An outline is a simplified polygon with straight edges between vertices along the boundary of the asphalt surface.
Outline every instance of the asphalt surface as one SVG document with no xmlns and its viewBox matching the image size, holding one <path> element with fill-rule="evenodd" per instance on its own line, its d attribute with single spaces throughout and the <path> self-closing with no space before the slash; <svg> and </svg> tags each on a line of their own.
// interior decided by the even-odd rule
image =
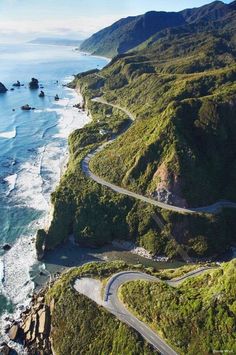
<svg viewBox="0 0 236 355">
<path fill-rule="evenodd" d="M 181 213 L 196 213 L 196 211 L 194 210 L 186 209 L 160 202 L 142 195 L 140 195 L 136 193 L 123 188 L 111 183 L 96 175 L 90 170 L 89 165 L 90 160 L 99 152 L 103 149 L 104 149 L 105 145 L 103 145 L 94 151 L 90 153 L 83 159 L 82 164 L 82 169 L 86 176 L 90 178 L 99 184 L 105 186 L 118 193 L 129 196 L 142 201 L 161 208 Z"/>
<path fill-rule="evenodd" d="M 126 189 L 116 185 L 108 182 L 102 178 L 92 173 L 89 167 L 89 163 L 92 158 L 99 152 L 103 150 L 108 144 L 112 143 L 116 139 L 113 139 L 108 142 L 102 145 L 97 149 L 91 152 L 83 159 L 82 164 L 82 169 L 85 174 L 99 184 L 105 186 L 118 193 L 129 196 L 142 201 L 158 207 L 163 209 L 186 214 L 207 213 L 212 214 L 219 213 L 222 208 L 236 208 L 236 203 L 228 201 L 220 201 L 208 206 L 196 208 L 184 208 L 180 207 L 157 201 L 153 199 L 130 191 Z M 122 108 L 121 106 L 109 103 L 104 99 L 99 97 L 93 99 L 93 101 L 116 108 L 122 111 L 133 121 L 135 120 L 134 115 L 125 108 Z"/>
<path fill-rule="evenodd" d="M 164 355 L 176 355 L 177 353 L 166 342 L 144 323 L 137 319 L 133 314 L 128 311 L 118 297 L 118 291 L 120 286 L 127 282 L 141 280 L 156 282 L 160 282 L 161 280 L 155 277 L 143 273 L 137 272 L 127 271 L 112 276 L 106 286 L 104 294 L 104 306 L 119 319 L 136 330 L 157 350 Z M 89 167 L 90 160 L 99 152 L 103 150 L 106 146 L 114 141 L 113 139 L 88 154 L 82 161 L 82 169 L 85 174 L 99 184 L 105 186 L 118 193 L 129 196 L 142 201 L 161 208 L 181 213 L 191 214 L 195 213 L 208 213 L 212 214 L 217 213 L 224 207 L 236 208 L 236 203 L 228 201 L 221 201 L 209 206 L 197 208 L 183 208 L 160 202 L 139 194 L 135 193 L 111 183 L 92 173 Z M 190 272 L 183 276 L 170 281 L 166 281 L 166 283 L 173 287 L 176 287 L 189 278 L 199 275 L 211 268 L 206 267 L 195 271 Z M 136 118 L 127 110 L 117 105 L 106 102 L 103 98 L 96 98 L 92 100 L 103 104 L 117 108 L 126 113 L 133 122 Z"/>
<path fill-rule="evenodd" d="M 164 282 L 157 278 L 144 273 L 132 271 L 127 271 L 125 272 L 121 272 L 112 276 L 108 282 L 105 289 L 104 294 L 104 306 L 113 314 L 120 320 L 133 328 L 149 343 L 159 352 L 164 355 L 176 355 L 177 353 L 159 336 L 149 327 L 144 323 L 136 318 L 132 313 L 127 310 L 123 304 L 119 299 L 118 295 L 119 291 L 119 287 L 128 282 L 141 280 L 155 282 Z M 166 282 L 172 287 L 176 287 L 180 284 L 186 280 L 190 278 L 201 274 L 210 269 L 211 268 L 205 267 L 188 273 L 182 277 Z"/>
</svg>

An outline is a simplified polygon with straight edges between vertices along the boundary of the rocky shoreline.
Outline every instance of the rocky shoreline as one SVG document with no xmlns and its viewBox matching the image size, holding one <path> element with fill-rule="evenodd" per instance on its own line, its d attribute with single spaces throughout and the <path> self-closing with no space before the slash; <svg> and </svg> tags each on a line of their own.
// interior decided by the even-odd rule
<svg viewBox="0 0 236 355">
<path fill-rule="evenodd" d="M 167 262 L 170 260 L 169 258 L 165 256 L 161 256 L 153 255 L 148 251 L 142 247 L 137 247 L 134 243 L 126 241 L 120 240 L 116 240 L 112 242 L 112 245 L 117 248 L 123 249 L 124 250 L 129 251 L 133 254 L 138 255 L 144 258 L 158 262 Z"/>
<path fill-rule="evenodd" d="M 52 286 L 52 281 L 43 289 L 37 293 L 35 293 L 32 297 L 30 305 L 27 309 L 22 312 L 20 316 L 20 320 L 14 321 L 4 330 L 8 333 L 9 339 L 14 342 L 22 345 L 26 351 L 28 355 L 49 355 L 53 354 L 50 338 L 51 326 L 51 314 L 53 310 L 54 306 L 54 301 L 53 299 L 49 305 L 46 304 L 45 296 L 48 290 Z M 0 353 L 4 355 L 11 354 L 18 354 L 7 343 L 3 343 L 0 347 Z"/>
</svg>

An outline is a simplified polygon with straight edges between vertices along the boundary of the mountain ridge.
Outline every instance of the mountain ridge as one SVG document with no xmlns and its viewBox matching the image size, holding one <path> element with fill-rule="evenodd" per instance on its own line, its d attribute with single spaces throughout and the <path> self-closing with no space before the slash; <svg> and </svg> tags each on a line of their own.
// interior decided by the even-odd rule
<svg viewBox="0 0 236 355">
<path fill-rule="evenodd" d="M 136 16 L 132 16 L 122 19 L 94 34 L 89 38 L 84 41 L 81 45 L 81 50 L 92 53 L 93 54 L 111 57 L 131 51 L 136 47 L 140 45 L 151 37 L 165 30 L 173 28 L 178 28 L 181 26 L 198 24 L 204 25 L 207 23 L 219 20 L 231 12 L 235 7 L 235 2 L 228 4 L 226 4 L 220 1 L 213 1 L 215 2 L 196 8 L 183 10 L 179 12 L 150 11 L 142 15 Z"/>
<path fill-rule="evenodd" d="M 93 54 L 110 56 L 111 57 L 117 54 L 123 53 L 135 47 L 142 42 L 158 31 L 164 28 L 179 25 L 184 23 L 183 17 L 177 13 L 158 12 L 150 11 L 143 15 L 129 17 L 119 20 L 112 25 L 96 33 L 82 43 L 80 50 L 85 51 L 92 52 Z M 159 23 L 153 22 L 155 20 L 159 21 Z"/>
</svg>

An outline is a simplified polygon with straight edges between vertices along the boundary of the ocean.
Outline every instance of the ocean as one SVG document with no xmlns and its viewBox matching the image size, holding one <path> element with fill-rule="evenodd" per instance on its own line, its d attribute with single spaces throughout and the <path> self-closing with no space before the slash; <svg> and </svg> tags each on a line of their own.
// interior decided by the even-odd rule
<svg viewBox="0 0 236 355">
<path fill-rule="evenodd" d="M 0 94 L 0 223 L 1 230 L 0 237 L 0 316 L 2 320 L 10 312 L 18 313 L 27 304 L 34 288 L 34 278 L 44 266 L 36 260 L 34 240 L 37 229 L 44 227 L 47 221 L 50 209 L 50 196 L 58 183 L 68 155 L 67 139 L 70 133 L 77 128 L 83 127 L 89 120 L 86 114 L 73 107 L 81 98 L 74 91 L 62 86 L 72 79 L 73 74 L 96 68 L 101 69 L 107 62 L 106 58 L 95 57 L 83 54 L 70 47 L 25 44 L 9 45 L 2 44 L 0 48 L 0 80 L 9 90 L 18 79 L 24 85 L 4 94 Z M 38 98 L 39 90 L 33 91 L 29 90 L 28 84 L 32 77 L 37 78 L 45 93 L 45 98 Z M 27 104 L 36 109 L 32 111 L 22 111 L 21 106 Z M 12 246 L 10 250 L 5 252 L 1 247 L 6 243 Z M 60 98 L 59 102 L 54 100 L 56 93 Z"/>
</svg>

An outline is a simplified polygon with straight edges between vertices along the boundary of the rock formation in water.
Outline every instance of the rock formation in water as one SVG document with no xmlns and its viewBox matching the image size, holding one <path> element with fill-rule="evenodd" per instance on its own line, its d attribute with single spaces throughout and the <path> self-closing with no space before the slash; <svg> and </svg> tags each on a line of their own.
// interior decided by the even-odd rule
<svg viewBox="0 0 236 355">
<path fill-rule="evenodd" d="M 24 105 L 20 108 L 25 111 L 30 111 L 32 109 L 27 103 L 26 105 Z"/>
<path fill-rule="evenodd" d="M 5 93 L 8 91 L 6 87 L 0 82 L 0 94 Z"/>
<path fill-rule="evenodd" d="M 16 80 L 18 81 L 11 86 L 15 87 L 20 87 L 21 85 L 20 81 Z"/>
<path fill-rule="evenodd" d="M 32 89 L 38 89 L 39 87 L 39 83 L 38 79 L 34 78 L 32 78 L 30 83 L 29 84 L 29 88 Z"/>
<path fill-rule="evenodd" d="M 43 92 L 42 89 L 39 95 L 40 98 L 44 98 L 45 96 L 44 90 Z"/>
</svg>

